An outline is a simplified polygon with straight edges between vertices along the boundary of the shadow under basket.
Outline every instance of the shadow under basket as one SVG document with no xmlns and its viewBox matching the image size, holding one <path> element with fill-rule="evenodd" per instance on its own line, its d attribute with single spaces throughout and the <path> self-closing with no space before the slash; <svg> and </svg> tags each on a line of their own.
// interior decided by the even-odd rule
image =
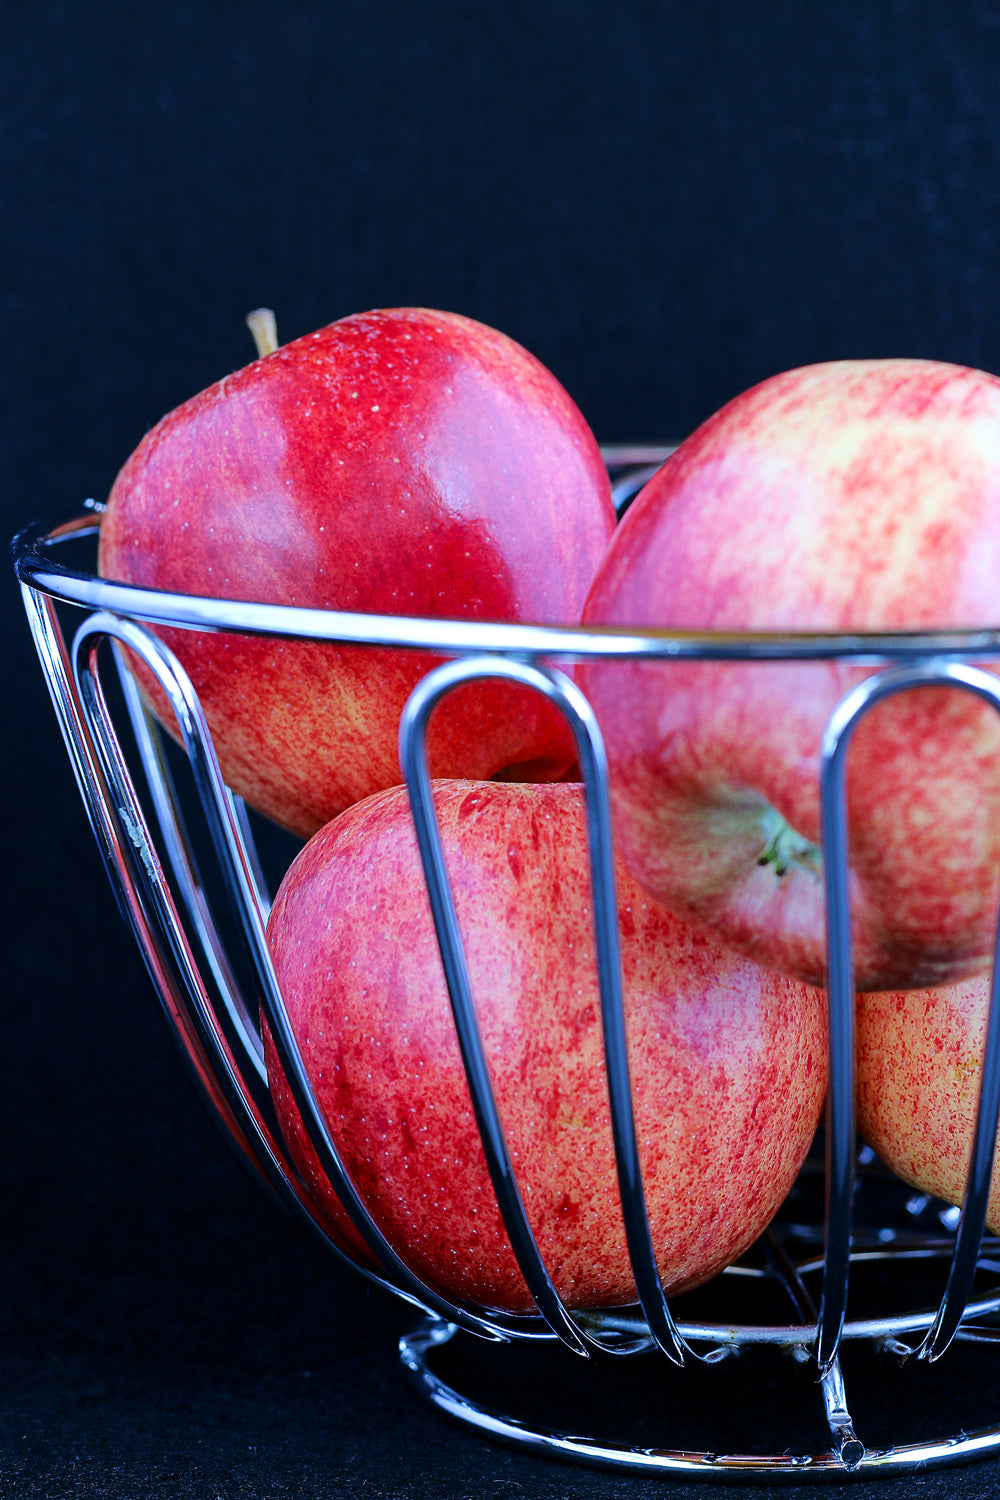
<svg viewBox="0 0 1000 1500">
<path fill-rule="evenodd" d="M 999 1385 L 982 1374 L 1000 1339 L 1000 1243 L 983 1233 L 1000 1097 L 1000 1040 L 991 1026 L 964 1206 L 953 1210 L 902 1185 L 855 1137 L 852 1077 L 854 1004 L 847 885 L 844 755 L 851 730 L 870 705 L 892 692 L 938 683 L 969 689 L 1000 708 L 1000 683 L 975 660 L 1000 657 L 1000 635 L 686 637 L 367 616 L 208 600 L 132 588 L 95 577 L 92 562 L 98 507 L 55 530 L 32 527 L 14 539 L 13 556 L 31 629 L 81 793 L 124 917 L 135 935 L 181 1053 L 227 1141 L 265 1189 L 338 1256 L 286 1151 L 267 1087 L 258 1017 L 263 1010 L 313 1145 L 381 1270 L 357 1272 L 414 1307 L 423 1321 L 399 1346 L 403 1367 L 432 1406 L 482 1434 L 566 1461 L 702 1480 L 802 1481 L 888 1475 L 1000 1453 Z M 617 950 L 607 771 L 599 730 L 588 703 L 559 663 L 636 658 L 776 661 L 863 659 L 871 674 L 831 720 L 819 763 L 827 903 L 829 1086 L 823 1135 L 776 1220 L 743 1260 L 694 1293 L 666 1300 L 652 1255 L 635 1149 Z M 496 1315 L 452 1302 L 428 1285 L 386 1244 L 350 1182 L 318 1110 L 271 965 L 264 930 L 275 870 L 287 863 L 291 844 L 226 788 L 199 702 L 183 669 L 154 633 L 164 624 L 434 652 L 437 662 L 414 690 L 400 726 L 401 758 L 475 1109 L 501 1212 L 538 1311 L 530 1316 Z M 542 694 L 565 714 L 576 737 L 585 787 L 610 1105 L 637 1305 L 607 1313 L 571 1313 L 561 1303 L 531 1238 L 484 1071 L 479 1035 L 431 802 L 423 735 L 434 704 L 457 684 L 487 677 L 509 678 Z M 183 752 L 159 733 L 124 665 L 126 650 L 142 658 L 170 701 L 184 741 Z M 651 460 L 646 450 L 619 465 L 619 501 Z M 82 550 L 91 565 L 75 569 L 53 555 Z"/>
</svg>

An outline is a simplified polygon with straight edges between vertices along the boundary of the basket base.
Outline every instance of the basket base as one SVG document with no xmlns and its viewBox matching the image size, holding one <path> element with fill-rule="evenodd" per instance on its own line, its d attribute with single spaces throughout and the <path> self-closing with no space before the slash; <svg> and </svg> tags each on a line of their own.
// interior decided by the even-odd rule
<svg viewBox="0 0 1000 1500">
<path fill-rule="evenodd" d="M 868 1450 L 857 1441 L 838 1451 L 731 1452 L 663 1447 L 588 1436 L 512 1416 L 454 1387 L 431 1368 L 431 1360 L 455 1341 L 455 1349 L 477 1343 L 450 1324 L 430 1319 L 399 1341 L 400 1357 L 405 1370 L 424 1399 L 441 1413 L 487 1437 L 538 1455 L 580 1465 L 710 1482 L 805 1482 L 842 1481 L 852 1478 L 895 1477 L 914 1471 L 1000 1456 L 1000 1424 L 930 1440 Z"/>
</svg>

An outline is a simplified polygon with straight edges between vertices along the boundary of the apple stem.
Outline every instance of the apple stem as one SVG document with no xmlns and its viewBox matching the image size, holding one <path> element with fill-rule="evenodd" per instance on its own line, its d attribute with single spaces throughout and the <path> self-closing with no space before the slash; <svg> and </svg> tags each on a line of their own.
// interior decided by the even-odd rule
<svg viewBox="0 0 1000 1500">
<path fill-rule="evenodd" d="M 769 809 L 772 815 L 766 843 L 757 861 L 758 865 L 764 866 L 771 865 L 779 878 L 786 874 L 793 864 L 808 869 L 818 875 L 821 869 L 821 853 L 817 846 L 808 841 L 794 829 L 773 809 Z"/>
<path fill-rule="evenodd" d="M 275 313 L 269 308 L 261 307 L 247 314 L 246 323 L 253 337 L 259 359 L 279 349 Z"/>
</svg>

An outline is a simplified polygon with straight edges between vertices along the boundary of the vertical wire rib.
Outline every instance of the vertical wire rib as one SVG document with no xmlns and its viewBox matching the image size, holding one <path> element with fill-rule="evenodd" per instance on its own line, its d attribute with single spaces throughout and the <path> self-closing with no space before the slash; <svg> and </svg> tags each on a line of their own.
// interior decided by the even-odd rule
<svg viewBox="0 0 1000 1500">
<path fill-rule="evenodd" d="M 233 815 L 239 830 L 249 857 L 249 872 L 253 878 L 257 902 L 265 922 L 269 915 L 272 903 L 272 897 L 253 835 L 245 802 L 242 797 L 235 794 L 227 786 L 226 791 Z"/>
<path fill-rule="evenodd" d="M 598 963 L 612 1127 L 626 1237 L 638 1293 L 650 1330 L 663 1352 L 676 1363 L 682 1363 L 686 1351 L 667 1306 L 655 1260 L 642 1183 L 630 1087 L 622 989 L 606 761 L 599 729 L 587 699 L 565 675 L 509 659 L 479 657 L 446 663 L 420 681 L 408 702 L 400 726 L 400 758 L 408 788 L 456 1027 L 491 1179 L 518 1265 L 542 1315 L 569 1347 L 580 1353 L 599 1348 L 608 1350 L 575 1324 L 558 1295 L 540 1255 L 526 1215 L 507 1148 L 477 1022 L 461 935 L 434 810 L 425 750 L 426 726 L 435 704 L 450 690 L 475 678 L 502 677 L 519 682 L 543 694 L 563 712 L 573 729 L 585 778 Z"/>
<path fill-rule="evenodd" d="M 461 1054 L 492 1185 L 517 1264 L 528 1289 L 546 1322 L 575 1354 L 586 1356 L 591 1352 L 591 1340 L 579 1330 L 558 1294 L 540 1254 L 526 1214 L 500 1118 L 476 1015 L 466 957 L 434 807 L 426 754 L 426 728 L 431 713 L 442 696 L 459 684 L 488 675 L 513 675 L 492 659 L 450 662 L 433 670 L 416 685 L 405 707 L 399 730 L 399 756 L 406 783 Z"/>
<path fill-rule="evenodd" d="M 576 740 L 586 788 L 598 969 L 611 1119 L 623 1219 L 632 1268 L 642 1311 L 659 1348 L 674 1363 L 681 1365 L 692 1352 L 681 1337 L 667 1303 L 657 1264 L 644 1191 L 630 1080 L 615 883 L 608 765 L 603 739 L 589 701 L 563 673 L 549 675 L 561 691 Z"/>
<path fill-rule="evenodd" d="M 835 1355 L 820 1375 L 820 1386 L 827 1423 L 841 1461 L 850 1472 L 856 1469 L 865 1457 L 866 1449 L 855 1433 L 853 1422 L 847 1403 L 846 1390 L 839 1358 Z M 762 1245 L 775 1273 L 802 1322 L 816 1322 L 818 1317 L 815 1305 L 795 1264 L 772 1230 L 768 1229 L 762 1237 Z M 809 1358 L 806 1349 L 800 1345 L 794 1352 L 801 1358 Z"/>
<path fill-rule="evenodd" d="M 162 739 L 140 697 L 137 685 L 116 645 L 115 658 L 127 712 L 167 858 L 177 886 L 184 898 L 188 914 L 218 991 L 249 1062 L 259 1079 L 266 1084 L 263 1046 L 255 1019 L 251 1014 L 241 990 L 215 922 L 162 745 Z M 245 824 L 240 828 L 248 853 L 252 846 L 249 827 Z"/>
<path fill-rule="evenodd" d="M 853 1183 L 853 1077 L 850 1106 L 846 1103 L 844 1079 L 853 1068 L 853 965 L 851 957 L 846 804 L 846 756 L 851 736 L 865 713 L 891 695 L 928 686 L 950 686 L 971 692 L 1000 712 L 1000 684 L 992 674 L 970 664 L 942 657 L 883 671 L 857 685 L 841 701 L 830 720 L 823 746 L 821 770 L 831 1026 L 831 1085 L 828 1120 L 827 1243 L 817 1353 L 820 1369 L 827 1368 L 836 1351 L 845 1314 L 850 1253 L 850 1202 Z M 960 1221 L 943 1296 L 932 1325 L 917 1352 L 922 1359 L 938 1359 L 956 1335 L 971 1295 L 987 1210 L 1000 1107 L 1000 929 L 995 941 L 990 1006 L 972 1146 Z"/>
<path fill-rule="evenodd" d="M 845 766 L 850 733 L 856 720 L 848 713 L 836 711 L 825 734 L 821 754 L 821 807 L 826 913 L 829 1071 L 825 1128 L 826 1164 L 825 1248 L 816 1355 L 821 1375 L 830 1371 L 835 1363 L 846 1312 L 850 1266 L 851 1221 L 855 1161 L 854 1028 L 855 1011 L 850 911 Z"/>
<path fill-rule="evenodd" d="M 933 1324 L 918 1352 L 920 1357 L 933 1362 L 945 1352 L 957 1332 L 972 1292 L 988 1207 L 1000 1112 L 1000 925 L 994 943 L 988 1016 L 971 1154 L 956 1241 L 945 1291 Z M 973 666 L 955 663 L 949 666 L 948 681 L 978 695 L 1000 713 L 1000 685 L 993 675 Z"/>
<path fill-rule="evenodd" d="M 1000 1096 L 1000 947 L 995 947 L 990 990 L 988 1018 L 971 1156 L 958 1231 L 945 1292 L 933 1323 L 918 1352 L 921 1358 L 933 1361 L 943 1354 L 955 1336 L 971 1293 L 979 1256 L 989 1197 L 995 1152 Z"/>
</svg>

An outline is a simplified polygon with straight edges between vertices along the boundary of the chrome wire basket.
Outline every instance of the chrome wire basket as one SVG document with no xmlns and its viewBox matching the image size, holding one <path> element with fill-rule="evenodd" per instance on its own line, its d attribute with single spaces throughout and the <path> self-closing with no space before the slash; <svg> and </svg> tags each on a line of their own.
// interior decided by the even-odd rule
<svg viewBox="0 0 1000 1500">
<path fill-rule="evenodd" d="M 68 567 L 53 556 L 66 543 L 93 547 L 102 508 L 52 530 L 33 526 L 14 539 L 13 555 L 31 631 L 82 796 L 123 914 L 132 929 L 183 1055 L 223 1133 L 257 1179 L 341 1259 L 347 1258 L 327 1234 L 282 1141 L 268 1091 L 259 1015 L 264 1014 L 315 1150 L 381 1271 L 351 1268 L 424 1314 L 420 1327 L 400 1343 L 402 1363 L 431 1404 L 485 1434 L 573 1462 L 707 1480 L 811 1480 L 893 1474 L 1000 1452 L 1000 1422 L 923 1441 L 867 1446 L 856 1429 L 840 1364 L 844 1348 L 858 1343 L 926 1369 L 954 1344 L 1000 1342 L 1000 1245 L 983 1233 L 1000 1101 L 1000 1017 L 995 970 L 971 1163 L 963 1208 L 952 1211 L 897 1186 L 891 1210 L 859 1213 L 860 1190 L 880 1165 L 856 1145 L 852 1078 L 854 1009 L 846 847 L 845 760 L 852 733 L 863 715 L 886 696 L 929 684 L 955 685 L 1000 708 L 1000 681 L 976 662 L 1000 656 L 1000 632 L 871 636 L 694 636 L 397 618 L 230 602 L 139 590 Z M 871 673 L 844 698 L 828 724 L 820 760 L 826 893 L 830 1054 L 824 1153 L 804 1168 L 802 1202 L 818 1205 L 811 1217 L 781 1215 L 752 1253 L 701 1291 L 694 1314 L 664 1296 L 651 1246 L 630 1096 L 617 939 L 608 780 L 601 735 L 589 705 L 562 666 L 572 661 L 637 659 L 741 661 L 851 660 Z M 253 818 L 224 783 L 202 710 L 184 670 L 154 632 L 165 625 L 422 650 L 441 660 L 416 687 L 400 724 L 400 754 L 477 1121 L 503 1220 L 538 1311 L 532 1315 L 494 1314 L 450 1301 L 420 1279 L 383 1237 L 347 1174 L 315 1100 L 272 968 L 264 931 L 270 899 Z M 584 780 L 609 1097 L 626 1237 L 637 1294 L 634 1309 L 574 1314 L 561 1301 L 532 1237 L 492 1094 L 431 799 L 423 736 L 434 705 L 457 684 L 485 677 L 509 678 L 544 695 L 565 714 L 576 738 Z M 639 1444 L 536 1424 L 464 1395 L 434 1371 L 437 1351 L 465 1335 L 510 1345 L 549 1341 L 590 1359 L 595 1383 L 611 1359 L 657 1352 L 673 1366 L 703 1371 L 742 1354 L 748 1386 L 762 1351 L 781 1352 L 791 1380 L 817 1387 L 815 1446 L 761 1453 Z M 914 1265 L 937 1267 L 934 1301 L 871 1313 L 854 1309 L 848 1289 L 865 1267 L 890 1265 L 894 1278 Z M 185 744 L 186 770 L 148 712 L 124 663 L 123 647 L 143 660 L 169 700 Z M 604 449 L 620 508 L 670 450 Z M 786 1306 L 785 1321 L 754 1317 L 754 1297 L 763 1288 Z"/>
</svg>

